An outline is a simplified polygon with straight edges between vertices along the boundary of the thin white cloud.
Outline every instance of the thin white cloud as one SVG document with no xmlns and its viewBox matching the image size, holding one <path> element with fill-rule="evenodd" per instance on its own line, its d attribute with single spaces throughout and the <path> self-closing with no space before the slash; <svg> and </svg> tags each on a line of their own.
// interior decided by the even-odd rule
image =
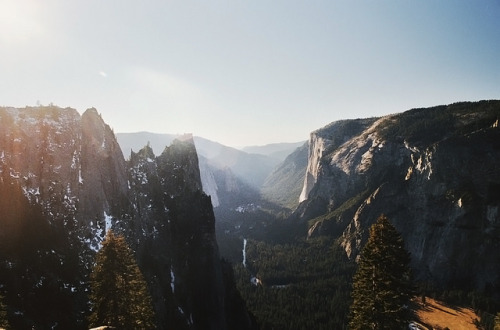
<svg viewBox="0 0 500 330">
<path fill-rule="evenodd" d="M 100 71 L 99 74 L 101 76 L 104 78 L 108 78 L 106 77 L 108 76 L 106 72 L 102 71 Z"/>
</svg>

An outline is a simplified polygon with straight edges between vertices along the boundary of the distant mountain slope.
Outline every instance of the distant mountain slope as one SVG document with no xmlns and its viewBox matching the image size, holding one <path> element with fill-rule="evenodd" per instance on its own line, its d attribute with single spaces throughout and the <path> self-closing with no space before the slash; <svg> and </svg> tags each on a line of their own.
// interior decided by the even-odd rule
<svg viewBox="0 0 500 330">
<path fill-rule="evenodd" d="M 300 194 L 303 186 L 307 167 L 308 142 L 305 142 L 286 158 L 266 179 L 262 187 L 261 191 L 264 198 L 279 205 L 293 210 L 298 206 Z"/>
<path fill-rule="evenodd" d="M 281 160 L 260 154 L 252 154 L 200 137 L 194 137 L 195 144 L 198 154 L 206 159 L 209 166 L 218 169 L 222 169 L 229 168 L 238 179 L 244 181 L 255 189 L 260 189 L 260 187 L 269 174 Z M 130 150 L 138 151 L 149 142 L 149 143 L 155 154 L 160 154 L 163 150 L 176 136 L 171 134 L 161 134 L 145 132 L 140 132 L 136 133 L 117 133 L 116 136 L 126 158 L 130 156 Z"/>
<path fill-rule="evenodd" d="M 282 161 L 296 149 L 302 146 L 306 141 L 299 141 L 301 142 L 289 143 L 276 143 L 259 146 L 247 146 L 242 148 L 242 150 L 248 153 L 251 153 L 264 155 L 281 160 Z"/>
<path fill-rule="evenodd" d="M 199 137 L 195 137 L 195 144 L 198 150 L 199 154 L 205 156 L 211 166 L 220 169 L 229 168 L 234 174 L 238 178 L 258 190 L 266 178 L 269 174 L 279 162 L 279 160 L 263 155 L 247 153 L 237 149 L 225 146 L 221 144 Z"/>
<path fill-rule="evenodd" d="M 307 169 L 300 204 L 294 215 L 301 223 L 309 222 L 309 235 L 330 235 L 338 237 L 347 254 L 353 259 L 364 244 L 370 226 L 380 214 L 385 213 L 401 233 L 412 256 L 412 263 L 417 280 L 430 282 L 439 287 L 458 288 L 465 290 L 486 290 L 500 299 L 500 129 L 498 125 L 500 117 L 500 101 L 482 101 L 473 103 L 467 102 L 422 109 L 415 109 L 386 117 L 335 122 L 311 134 Z"/>
</svg>

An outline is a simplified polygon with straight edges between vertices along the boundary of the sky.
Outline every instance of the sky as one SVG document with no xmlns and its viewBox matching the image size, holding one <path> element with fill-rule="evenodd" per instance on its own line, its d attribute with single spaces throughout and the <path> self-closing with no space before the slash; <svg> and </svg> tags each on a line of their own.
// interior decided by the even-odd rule
<svg viewBox="0 0 500 330">
<path fill-rule="evenodd" d="M 233 147 L 308 140 L 310 132 L 336 120 L 381 116 L 414 108 L 486 99 L 500 99 L 500 0 L 365 0 L 296 1 L 292 0 L 178 0 L 115 0 L 0 0 L 0 106 L 18 107 L 54 104 L 63 107 L 73 107 L 81 113 L 94 106 L 115 132 L 192 133 Z"/>
</svg>

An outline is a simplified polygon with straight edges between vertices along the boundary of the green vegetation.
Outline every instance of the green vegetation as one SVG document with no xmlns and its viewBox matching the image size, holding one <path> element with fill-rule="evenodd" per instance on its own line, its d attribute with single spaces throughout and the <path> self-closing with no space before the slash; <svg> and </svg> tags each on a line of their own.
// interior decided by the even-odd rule
<svg viewBox="0 0 500 330">
<path fill-rule="evenodd" d="M 309 146 L 307 142 L 304 145 L 298 148 L 286 158 L 286 160 L 275 169 L 271 175 L 269 175 L 262 186 L 260 191 L 264 199 L 290 210 L 295 210 L 299 203 L 299 199 L 303 186 L 308 160 L 308 152 Z"/>
<path fill-rule="evenodd" d="M 348 259 L 336 242 L 331 239 L 323 237 L 304 241 L 299 241 L 282 244 L 274 244 L 249 240 L 247 246 L 247 269 L 240 264 L 234 266 L 237 285 L 250 311 L 254 314 L 261 329 L 345 329 L 347 325 L 347 318 L 350 301 L 350 283 L 354 268 L 354 263 Z M 262 282 L 257 285 L 251 283 L 251 277 L 257 278 Z"/>
<path fill-rule="evenodd" d="M 368 197 L 370 193 L 368 188 L 359 194 L 349 199 L 343 203 L 338 207 L 332 211 L 325 214 L 312 219 L 308 221 L 308 229 L 319 223 L 324 225 L 337 220 L 341 218 L 344 213 L 350 212 L 348 215 L 352 217 L 355 213 L 356 210 L 363 201 Z M 332 226 L 330 223 L 329 225 L 331 228 Z"/>
<path fill-rule="evenodd" d="M 428 108 L 410 110 L 396 116 L 395 121 L 387 121 L 381 129 L 382 134 L 382 138 L 389 140 L 399 140 L 404 138 L 412 145 L 428 145 L 453 136 L 464 135 L 470 134 L 478 130 L 490 127 L 500 118 L 500 110 L 498 107 L 498 101 L 482 101 L 478 102 L 464 102 Z M 471 113 L 477 117 L 471 118 Z"/>
<path fill-rule="evenodd" d="M 353 280 L 353 286 L 350 327 L 352 329 L 403 329 L 408 323 L 410 314 L 408 308 L 411 295 L 410 271 L 409 267 L 410 257 L 404 246 L 402 238 L 386 217 L 382 215 L 370 229 L 370 235 L 366 244 L 361 253 L 359 265 Z"/>
<path fill-rule="evenodd" d="M 346 120 L 341 120 L 333 122 L 316 132 L 318 136 L 325 139 L 329 141 L 328 149 L 323 152 L 323 155 L 326 155 L 332 152 L 339 147 L 344 143 L 350 138 L 358 135 L 364 130 L 375 122 L 378 118 L 368 118 L 364 119 Z"/>
<path fill-rule="evenodd" d="M 96 264 L 91 275 L 91 290 L 90 299 L 92 303 L 92 310 L 89 320 L 90 325 L 95 327 L 105 325 L 121 328 L 146 329 L 154 328 L 154 314 L 150 297 L 145 280 L 136 263 L 131 250 L 128 246 L 123 236 L 115 235 L 109 230 L 96 257 Z"/>
</svg>

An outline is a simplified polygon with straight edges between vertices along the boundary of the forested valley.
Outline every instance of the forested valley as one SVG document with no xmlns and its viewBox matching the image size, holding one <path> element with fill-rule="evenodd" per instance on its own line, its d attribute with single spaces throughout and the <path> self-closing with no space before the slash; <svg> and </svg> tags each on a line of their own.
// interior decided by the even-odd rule
<svg viewBox="0 0 500 330">
<path fill-rule="evenodd" d="M 275 219 L 276 223 L 263 226 L 266 230 L 265 234 L 257 229 L 251 233 L 257 238 L 246 238 L 245 256 L 243 256 L 244 241 L 235 239 L 229 244 L 226 240 L 221 246 L 221 256 L 231 259 L 238 289 L 249 310 L 254 316 L 261 329 L 349 329 L 349 322 L 352 316 L 351 309 L 353 302 L 353 277 L 358 268 L 356 260 L 349 259 L 335 238 L 324 236 L 307 239 L 293 234 L 300 231 L 296 225 L 286 225 Z M 472 308 L 478 316 L 475 325 L 478 329 L 495 329 L 495 316 L 500 306 L 488 291 L 481 292 L 472 290 L 465 290 L 459 287 L 444 289 L 427 282 L 422 282 L 412 279 L 411 284 L 411 301 L 408 306 L 414 321 L 418 319 L 414 313 L 424 301 L 426 297 L 439 300 L 457 309 L 464 307 Z M 286 239 L 275 241 L 278 232 L 284 232 Z M 235 248 L 240 252 L 237 256 L 234 252 Z M 230 245 L 232 253 L 228 253 Z"/>
</svg>

